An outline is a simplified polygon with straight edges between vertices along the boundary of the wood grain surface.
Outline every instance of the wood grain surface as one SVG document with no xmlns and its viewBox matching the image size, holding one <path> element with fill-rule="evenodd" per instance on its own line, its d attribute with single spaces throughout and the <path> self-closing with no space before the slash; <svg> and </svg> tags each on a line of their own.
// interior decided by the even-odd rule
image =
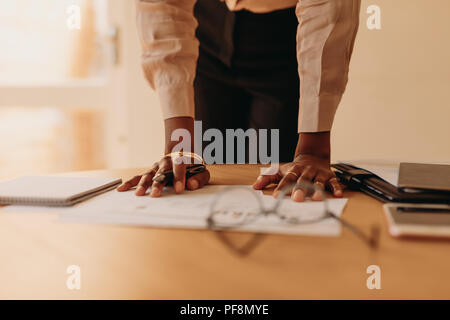
<svg viewBox="0 0 450 320">
<path fill-rule="evenodd" d="M 389 237 L 381 203 L 363 194 L 347 191 L 344 196 L 350 199 L 342 217 L 368 232 L 372 225 L 380 225 L 382 231 L 379 250 L 372 250 L 345 228 L 340 237 L 324 237 L 267 235 L 253 253 L 245 257 L 235 255 L 217 239 L 213 232 L 202 230 L 188 230 L 62 223 L 57 221 L 57 215 L 49 213 L 0 213 L 0 299 L 32 298 L 47 299 L 310 299 L 395 299 L 399 298 L 426 299 L 450 299 L 450 241 L 400 240 Z M 259 172 L 258 166 L 249 165 L 210 166 L 213 184 L 251 184 Z M 129 169 L 70 173 L 79 176 L 117 176 L 125 178 L 135 175 L 144 169 Z M 366 270 L 369 265 L 378 265 L 381 269 L 381 290 L 369 290 L 366 286 L 367 275 Z M 67 290 L 66 283 L 68 276 L 66 270 L 69 265 L 79 265 L 81 269 L 81 290 Z M 244 241 L 249 234 L 231 233 L 232 241 Z"/>
</svg>

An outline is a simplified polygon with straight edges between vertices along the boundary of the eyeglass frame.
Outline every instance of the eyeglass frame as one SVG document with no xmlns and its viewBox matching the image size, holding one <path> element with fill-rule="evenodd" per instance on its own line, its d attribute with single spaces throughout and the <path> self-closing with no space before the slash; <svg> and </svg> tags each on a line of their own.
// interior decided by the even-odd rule
<svg viewBox="0 0 450 320">
<path fill-rule="evenodd" d="M 262 216 L 266 216 L 273 215 L 278 217 L 281 221 L 285 221 L 278 210 L 281 205 L 282 201 L 291 190 L 296 190 L 301 189 L 306 186 L 315 192 L 319 192 L 324 203 L 324 215 L 320 218 L 309 221 L 301 221 L 299 220 L 295 223 L 291 222 L 287 222 L 287 224 L 296 225 L 304 225 L 317 223 L 326 219 L 332 218 L 340 222 L 343 226 L 347 228 L 372 248 L 377 248 L 379 239 L 379 228 L 372 228 L 369 236 L 367 235 L 359 228 L 338 216 L 330 210 L 327 201 L 328 197 L 326 196 L 325 191 L 314 184 L 303 182 L 286 185 L 278 196 L 276 201 L 273 207 L 268 209 L 264 206 L 260 196 L 255 192 L 246 188 L 238 186 L 228 186 L 215 196 L 211 202 L 210 213 L 207 219 L 207 226 L 209 230 L 216 231 L 220 231 L 235 230 L 254 221 Z M 229 190 L 234 190 L 240 189 L 248 191 L 254 195 L 259 205 L 259 212 L 254 215 L 253 219 L 248 222 L 245 220 L 241 223 L 236 225 L 220 226 L 214 225 L 213 216 L 219 212 L 214 212 L 214 207 L 222 196 Z M 305 197 L 309 197 L 306 193 Z"/>
</svg>

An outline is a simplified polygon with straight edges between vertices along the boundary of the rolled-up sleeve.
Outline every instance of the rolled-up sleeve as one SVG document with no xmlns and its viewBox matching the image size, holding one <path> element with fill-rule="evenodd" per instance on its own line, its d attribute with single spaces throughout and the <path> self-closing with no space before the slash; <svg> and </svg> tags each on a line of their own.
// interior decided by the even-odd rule
<svg viewBox="0 0 450 320">
<path fill-rule="evenodd" d="M 359 23 L 359 16 L 361 0 L 298 0 L 296 11 L 299 23 L 297 34 L 297 55 L 299 68 L 300 84 L 299 123 L 298 132 L 317 132 L 330 131 L 332 126 L 336 111 L 346 87 L 348 79 L 349 64 Z"/>
<path fill-rule="evenodd" d="M 145 75 L 151 87 L 157 91 L 159 96 L 164 119 L 181 116 L 194 117 L 194 95 L 193 82 L 195 77 L 199 43 L 195 36 L 197 24 L 193 11 L 196 0 L 136 0 L 138 29 L 143 51 L 142 56 L 142 64 Z"/>
</svg>

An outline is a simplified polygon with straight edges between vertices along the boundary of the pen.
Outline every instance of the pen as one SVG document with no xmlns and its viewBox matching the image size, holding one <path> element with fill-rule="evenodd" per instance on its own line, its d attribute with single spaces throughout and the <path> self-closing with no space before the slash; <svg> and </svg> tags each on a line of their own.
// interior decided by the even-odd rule
<svg viewBox="0 0 450 320">
<path fill-rule="evenodd" d="M 448 208 L 440 208 L 422 207 L 397 207 L 397 211 L 406 212 L 421 212 L 440 213 L 450 213 L 450 207 Z"/>
<path fill-rule="evenodd" d="M 173 184 L 174 175 L 172 170 L 169 170 L 157 175 L 151 180 L 156 181 L 162 183 L 166 182 L 166 185 L 170 185 Z M 189 178 L 206 170 L 206 166 L 202 164 L 196 164 L 187 168 L 186 169 L 186 179 L 190 179 Z"/>
</svg>

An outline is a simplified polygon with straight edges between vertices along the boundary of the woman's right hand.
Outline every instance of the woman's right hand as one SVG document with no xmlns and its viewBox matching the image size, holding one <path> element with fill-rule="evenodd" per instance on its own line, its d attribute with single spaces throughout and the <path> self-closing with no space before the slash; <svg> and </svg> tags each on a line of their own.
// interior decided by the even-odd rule
<svg viewBox="0 0 450 320">
<path fill-rule="evenodd" d="M 174 189 L 177 194 L 182 193 L 185 189 L 194 190 L 201 188 L 209 182 L 210 174 L 208 169 L 191 177 L 186 182 L 186 168 L 193 164 L 195 159 L 173 158 L 169 155 L 164 157 L 158 162 L 153 165 L 150 170 L 140 175 L 133 177 L 118 187 L 117 190 L 121 192 L 128 191 L 136 186 L 136 196 L 141 196 L 145 195 L 148 189 L 151 188 L 150 194 L 153 198 L 161 196 L 164 184 L 153 180 L 154 176 L 167 171 L 172 170 L 174 174 Z M 183 129 L 189 131 L 190 140 L 186 142 L 191 145 L 191 150 L 193 150 L 194 132 L 194 120 L 190 117 L 173 117 L 165 120 L 165 140 L 166 138 L 165 150 L 166 154 L 170 154 L 174 147 L 181 141 L 172 141 L 172 133 L 178 129 Z M 190 161 L 178 161 L 181 159 Z"/>
<path fill-rule="evenodd" d="M 196 190 L 202 187 L 208 183 L 210 178 L 210 174 L 208 170 L 206 170 L 193 176 L 186 180 L 186 168 L 190 166 L 189 164 L 185 164 L 180 161 L 173 160 L 171 156 L 166 156 L 152 166 L 150 170 L 140 175 L 137 175 L 120 185 L 117 189 L 120 192 L 124 192 L 136 187 L 135 193 L 137 196 L 141 196 L 145 195 L 148 189 L 151 188 L 150 195 L 152 197 L 158 197 L 162 195 L 163 188 L 165 184 L 157 181 L 153 181 L 154 176 L 169 170 L 173 170 L 174 176 L 174 189 L 177 194 L 182 193 L 185 189 L 192 190 Z"/>
</svg>

